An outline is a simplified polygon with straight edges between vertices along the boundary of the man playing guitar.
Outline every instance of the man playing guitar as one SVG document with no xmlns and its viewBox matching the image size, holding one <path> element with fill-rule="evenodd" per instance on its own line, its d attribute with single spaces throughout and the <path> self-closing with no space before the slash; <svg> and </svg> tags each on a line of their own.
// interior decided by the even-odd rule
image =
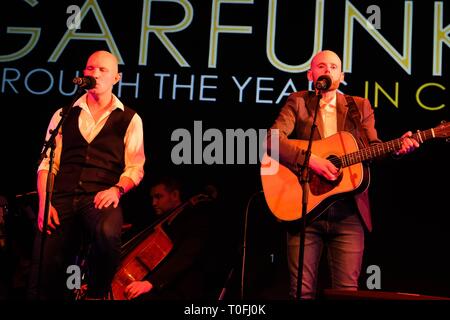
<svg viewBox="0 0 450 320">
<path fill-rule="evenodd" d="M 319 263 L 323 248 L 327 245 L 332 288 L 339 289 L 357 290 L 364 248 L 364 228 L 371 232 L 372 227 L 367 188 L 357 188 L 357 193 L 345 194 L 333 199 L 333 202 L 324 208 L 321 214 L 307 224 L 305 231 L 305 245 L 301 295 L 302 299 L 315 299 Z M 344 74 L 341 70 L 341 61 L 337 54 L 331 51 L 326 50 L 318 53 L 312 58 L 310 69 L 307 73 L 308 80 L 313 81 L 317 89 L 319 77 L 328 76 L 331 80 L 327 89 L 321 90 L 322 96 L 316 122 L 317 129 L 314 133 L 313 140 L 319 140 L 336 135 L 337 142 L 343 140 L 337 134 L 341 132 L 350 132 L 359 147 L 367 147 L 381 144 L 376 131 L 374 113 L 369 100 L 359 97 L 347 96 L 337 92 L 339 85 L 344 79 Z M 318 99 L 317 92 L 300 91 L 291 93 L 271 129 L 279 129 L 279 162 L 291 172 L 298 172 L 304 161 L 306 147 L 296 144 L 289 138 L 309 140 L 310 132 Z M 311 174 L 331 184 L 338 183 L 342 177 L 342 160 L 328 158 L 326 153 L 321 154 L 312 149 L 309 165 Z M 300 238 L 298 225 L 288 231 L 287 240 L 288 263 L 290 275 L 290 296 L 296 299 Z M 413 137 L 411 132 L 406 132 L 389 151 L 398 155 L 409 153 L 420 145 Z M 265 193 L 267 183 L 263 178 L 263 185 Z M 268 139 L 268 151 L 271 151 L 269 134 Z M 310 192 L 326 192 L 319 189 Z M 287 188 L 280 183 L 279 188 Z M 311 189 L 315 185 L 311 181 Z M 333 147 L 339 143 L 332 143 Z"/>
</svg>

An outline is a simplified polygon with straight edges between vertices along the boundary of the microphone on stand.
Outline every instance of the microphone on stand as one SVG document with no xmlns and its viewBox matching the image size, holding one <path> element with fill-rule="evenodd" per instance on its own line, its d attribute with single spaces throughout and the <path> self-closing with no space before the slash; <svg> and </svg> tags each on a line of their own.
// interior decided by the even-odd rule
<svg viewBox="0 0 450 320">
<path fill-rule="evenodd" d="M 94 88 L 96 85 L 96 81 L 94 77 L 90 76 L 84 76 L 82 77 L 76 77 L 73 79 L 73 83 L 77 85 L 81 88 L 89 90 L 90 89 Z"/>
<path fill-rule="evenodd" d="M 329 75 L 321 75 L 317 80 L 315 84 L 315 88 L 319 90 L 327 90 L 331 87 L 332 81 Z"/>
</svg>

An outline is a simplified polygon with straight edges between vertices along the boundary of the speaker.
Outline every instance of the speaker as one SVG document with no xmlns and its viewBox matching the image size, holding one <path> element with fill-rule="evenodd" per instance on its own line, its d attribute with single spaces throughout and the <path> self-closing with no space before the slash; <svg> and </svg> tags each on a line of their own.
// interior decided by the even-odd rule
<svg viewBox="0 0 450 320">
<path fill-rule="evenodd" d="M 364 300 L 450 300 L 450 297 L 446 297 L 423 295 L 410 293 L 392 292 L 388 292 L 376 290 L 362 290 L 354 291 L 338 289 L 324 289 L 323 294 L 323 299 L 328 300 L 355 300 L 359 299 Z"/>
</svg>

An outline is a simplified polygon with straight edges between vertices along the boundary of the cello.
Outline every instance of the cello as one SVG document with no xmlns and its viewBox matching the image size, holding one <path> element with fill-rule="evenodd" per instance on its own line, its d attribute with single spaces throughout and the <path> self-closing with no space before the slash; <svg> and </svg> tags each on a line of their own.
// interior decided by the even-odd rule
<svg viewBox="0 0 450 320">
<path fill-rule="evenodd" d="M 199 194 L 192 197 L 185 202 L 164 215 L 151 225 L 139 233 L 122 246 L 121 261 L 120 265 L 112 281 L 111 288 L 111 300 L 126 300 L 125 289 L 132 281 L 141 281 L 161 263 L 171 251 L 173 247 L 172 241 L 163 228 L 165 224 L 170 225 L 175 218 L 188 207 L 193 207 L 201 202 L 213 200 L 211 196 L 204 194 Z"/>
</svg>

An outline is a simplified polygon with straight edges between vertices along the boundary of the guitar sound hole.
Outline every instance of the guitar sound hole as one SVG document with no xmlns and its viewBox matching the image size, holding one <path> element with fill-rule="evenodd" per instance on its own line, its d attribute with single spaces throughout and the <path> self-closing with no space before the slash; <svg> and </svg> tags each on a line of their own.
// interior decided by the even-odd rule
<svg viewBox="0 0 450 320">
<path fill-rule="evenodd" d="M 327 157 L 327 161 L 328 160 L 333 163 L 333 165 L 340 170 L 342 167 L 342 162 L 340 158 L 334 155 L 331 155 Z"/>
</svg>

